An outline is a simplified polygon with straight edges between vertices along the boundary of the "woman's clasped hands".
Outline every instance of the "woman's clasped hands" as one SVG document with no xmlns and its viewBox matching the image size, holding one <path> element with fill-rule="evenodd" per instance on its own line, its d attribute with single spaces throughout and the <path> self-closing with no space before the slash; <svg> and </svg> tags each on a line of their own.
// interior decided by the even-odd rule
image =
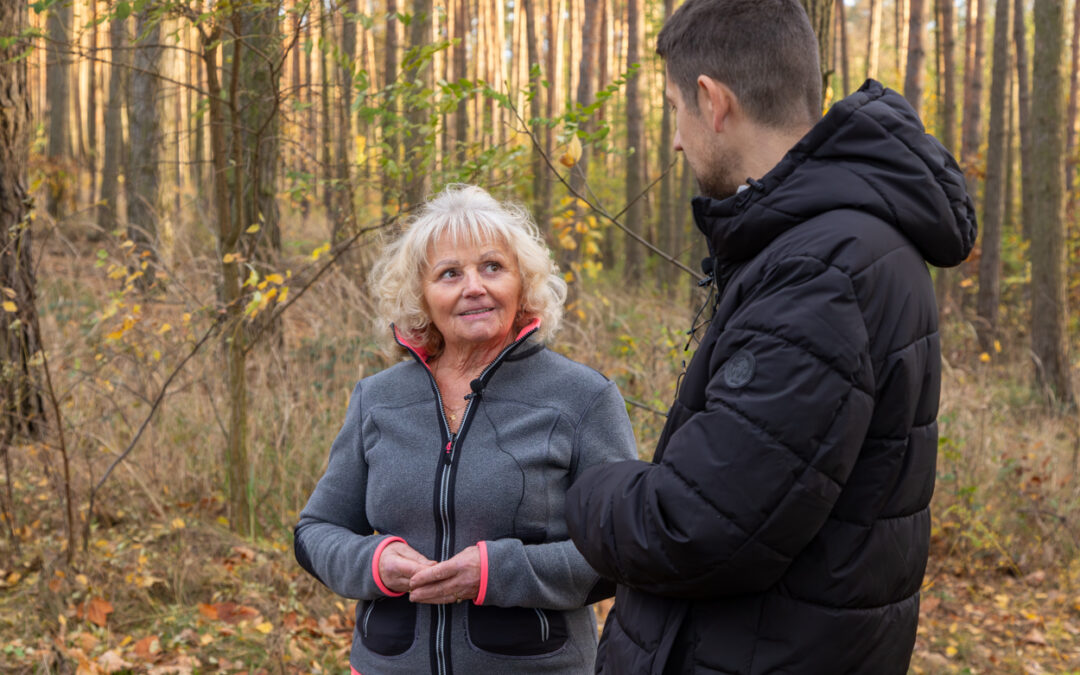
<svg viewBox="0 0 1080 675">
<path fill-rule="evenodd" d="M 409 593 L 411 602 L 429 604 L 446 604 L 475 599 L 479 591 L 480 575 L 480 555 L 478 547 L 474 545 L 466 548 L 448 560 L 438 563 L 427 558 L 402 541 L 395 541 L 385 547 L 380 556 L 378 573 L 383 584 L 394 592 Z"/>
</svg>

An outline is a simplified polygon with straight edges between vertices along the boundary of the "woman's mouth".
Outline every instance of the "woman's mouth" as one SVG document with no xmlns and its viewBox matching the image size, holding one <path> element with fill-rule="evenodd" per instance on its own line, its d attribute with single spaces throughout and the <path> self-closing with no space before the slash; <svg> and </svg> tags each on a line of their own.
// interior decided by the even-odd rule
<svg viewBox="0 0 1080 675">
<path fill-rule="evenodd" d="M 485 314 L 494 310 L 491 308 L 482 308 L 478 309 L 470 310 L 460 313 L 461 316 L 476 316 Z"/>
</svg>

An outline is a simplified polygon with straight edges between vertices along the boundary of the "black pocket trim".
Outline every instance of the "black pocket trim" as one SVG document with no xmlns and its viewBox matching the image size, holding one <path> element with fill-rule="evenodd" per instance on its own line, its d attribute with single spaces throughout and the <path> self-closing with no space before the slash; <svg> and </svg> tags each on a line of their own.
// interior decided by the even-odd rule
<svg viewBox="0 0 1080 675">
<path fill-rule="evenodd" d="M 407 652 L 417 639 L 417 608 L 406 596 L 375 599 L 368 603 L 358 617 L 357 628 L 360 632 L 362 644 L 371 651 L 382 656 L 397 656 Z"/>
<path fill-rule="evenodd" d="M 479 650 L 502 656 L 539 656 L 554 653 L 566 644 L 568 637 L 567 623 L 563 612 L 536 608 L 480 606 L 469 604 L 467 616 L 467 636 L 470 643 Z"/>
</svg>

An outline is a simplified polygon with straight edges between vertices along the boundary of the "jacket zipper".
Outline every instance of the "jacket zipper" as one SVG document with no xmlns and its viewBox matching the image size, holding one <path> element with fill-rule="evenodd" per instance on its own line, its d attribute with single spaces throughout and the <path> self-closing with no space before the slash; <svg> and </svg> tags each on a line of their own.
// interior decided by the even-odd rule
<svg viewBox="0 0 1080 675">
<path fill-rule="evenodd" d="M 439 562 L 449 559 L 451 554 L 451 534 L 453 530 L 450 508 L 451 475 L 458 449 L 467 431 L 478 396 L 476 391 L 467 397 L 468 401 L 457 433 L 452 432 L 446 418 L 442 396 L 432 371 L 428 368 L 446 443 L 440 452 L 441 460 L 438 465 L 437 482 L 439 486 L 438 499 L 438 516 L 436 526 L 436 534 Z M 446 631 L 448 614 L 447 605 L 435 605 L 435 663 L 437 675 L 452 675 L 452 669 L 447 654 L 447 638 Z M 535 332 L 535 327 L 503 349 L 475 380 L 485 384 L 490 374 L 502 361 L 507 354 Z M 414 356 L 419 357 L 414 351 Z"/>
</svg>

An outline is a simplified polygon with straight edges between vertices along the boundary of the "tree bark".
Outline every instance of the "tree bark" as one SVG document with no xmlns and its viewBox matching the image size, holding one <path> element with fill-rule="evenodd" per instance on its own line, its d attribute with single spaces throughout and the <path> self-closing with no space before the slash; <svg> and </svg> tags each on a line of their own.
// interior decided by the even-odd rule
<svg viewBox="0 0 1080 675">
<path fill-rule="evenodd" d="M 137 41 L 133 54 L 128 116 L 130 140 L 125 183 L 127 202 L 128 238 L 134 242 L 137 259 L 146 264 L 142 270 L 134 270 L 135 275 L 141 272 L 136 281 L 141 290 L 148 290 L 154 283 L 158 227 L 160 184 L 160 150 L 162 143 L 159 66 L 161 54 L 160 39 L 160 20 L 150 16 L 150 11 L 145 9 L 136 15 L 136 29 Z"/>
<path fill-rule="evenodd" d="M 46 195 L 46 211 L 54 220 L 62 215 L 62 204 L 67 196 L 68 184 L 74 178 L 69 174 L 68 162 L 71 157 L 69 105 L 69 75 L 68 58 L 64 52 L 68 44 L 68 32 L 71 27 L 73 16 L 71 3 L 59 2 L 48 11 L 47 28 L 49 38 L 46 49 L 47 66 L 46 73 L 47 87 L 48 149 L 49 165 Z"/>
<path fill-rule="evenodd" d="M 993 353 L 997 330 L 1000 294 L 1001 254 L 1001 235 L 1004 218 L 1006 188 L 1005 177 L 1006 144 L 1008 135 L 1006 122 L 1007 86 L 1010 64 L 1009 48 L 1010 36 L 1011 0 L 996 0 L 990 99 L 990 113 L 986 179 L 981 228 L 982 243 L 979 264 L 979 283 L 976 302 L 978 321 L 976 326 L 981 348 L 984 352 Z"/>
<path fill-rule="evenodd" d="M 397 101 L 396 84 L 398 73 L 398 53 L 397 0 L 387 0 L 386 7 L 387 14 L 384 56 L 384 106 L 386 113 L 383 118 L 382 135 L 386 159 L 382 168 L 382 201 L 384 214 L 389 214 L 397 209 L 400 192 L 400 161 L 396 114 Z"/>
<path fill-rule="evenodd" d="M 955 155 L 957 148 L 957 123 L 956 114 L 957 110 L 956 87 L 954 4 L 953 0 L 937 0 L 938 13 L 940 24 L 940 45 L 942 50 L 941 61 L 943 65 L 941 76 L 943 93 L 941 109 L 941 140 L 946 149 Z M 940 313 L 947 313 L 951 308 L 951 304 L 955 295 L 952 281 L 954 274 L 947 268 L 938 268 L 935 278 L 937 300 Z"/>
<path fill-rule="evenodd" d="M 356 32 L 355 15 L 357 11 L 357 0 L 344 0 L 340 8 L 343 10 L 342 19 L 339 65 L 339 86 L 341 93 L 341 101 L 337 108 L 338 128 L 335 153 L 336 157 L 335 206 L 332 215 L 332 225 L 331 240 L 336 243 L 346 237 L 348 228 L 357 226 L 353 217 L 353 201 L 351 171 L 351 154 L 349 140 L 352 136 L 352 118 L 354 55 L 356 51 Z"/>
<path fill-rule="evenodd" d="M 3 332 L 0 336 L 0 434 L 7 441 L 18 435 L 38 436 L 44 420 L 44 411 L 38 385 L 38 368 L 32 364 L 33 357 L 43 348 L 35 317 L 36 287 L 30 221 L 30 199 L 27 180 L 31 127 L 26 58 L 19 58 L 27 46 L 25 40 L 20 39 L 0 50 L 0 297 Z M 27 24 L 27 2 L 0 2 L 0 35 L 20 36 Z M 0 449 L 6 456 L 9 444 L 4 442 Z"/>
<path fill-rule="evenodd" d="M 674 202 L 675 168 L 672 164 L 673 158 L 673 125 L 671 106 L 664 104 L 661 121 L 661 135 L 659 143 L 660 163 L 660 170 L 664 172 L 660 185 L 658 234 L 660 234 L 659 248 L 676 257 L 681 249 L 681 219 L 676 219 Z M 658 285 L 674 286 L 680 272 L 674 265 L 664 264 L 661 273 L 656 275 Z M 664 22 L 673 14 L 674 0 L 664 0 Z M 662 85 L 666 91 L 667 76 L 665 67 Z"/>
<path fill-rule="evenodd" d="M 409 83 L 408 125 L 405 146 L 407 169 L 404 191 L 405 202 L 411 206 L 418 205 L 425 199 L 430 185 L 427 170 L 429 163 L 427 140 L 427 120 L 430 113 L 430 104 L 420 92 L 431 88 L 431 68 L 430 60 L 419 61 L 417 55 L 423 47 L 431 42 L 432 0 L 413 0 L 410 28 L 410 49 L 414 61 L 407 66 L 406 78 Z"/>
<path fill-rule="evenodd" d="M 110 232 L 118 226 L 119 206 L 119 177 L 122 166 L 123 146 L 122 108 L 126 105 L 127 79 L 129 70 L 126 66 L 127 44 L 127 36 L 123 19 L 114 18 L 110 23 L 110 57 L 109 94 L 105 115 L 104 146 L 104 158 L 102 174 L 100 202 L 97 211 L 97 225 L 104 232 Z"/>
<path fill-rule="evenodd" d="M 1068 357 L 1065 289 L 1067 281 L 1065 277 L 1064 93 L 1063 64 L 1065 32 L 1063 2 L 1059 0 L 1034 0 L 1035 28 L 1032 99 L 1040 103 L 1032 108 L 1032 143 L 1041 150 L 1033 155 L 1033 229 L 1031 247 L 1032 282 L 1032 350 L 1035 362 L 1035 378 L 1050 403 L 1071 405 L 1074 401 L 1070 378 L 1070 363 Z"/>
<path fill-rule="evenodd" d="M 833 71 L 832 60 L 833 29 L 835 13 L 833 5 L 834 0 L 800 0 L 809 18 L 818 40 L 820 65 L 822 76 L 822 82 L 823 92 L 827 90 L 829 77 Z"/>
<path fill-rule="evenodd" d="M 1031 175 L 1033 164 L 1032 154 L 1033 150 L 1031 133 L 1031 87 L 1027 53 L 1026 28 L 1024 0 L 1014 0 L 1014 42 L 1016 54 L 1017 85 L 1018 93 L 1018 121 L 1020 141 L 1021 185 L 1021 229 L 1024 239 L 1030 240 L 1032 228 L 1032 216 L 1031 209 L 1033 201 Z"/>
<path fill-rule="evenodd" d="M 904 96 L 920 116 L 922 103 L 925 78 L 925 29 L 927 0 L 910 0 L 910 13 L 908 39 L 908 50 L 904 88 Z"/>
<path fill-rule="evenodd" d="M 965 70 L 964 113 L 961 146 L 961 159 L 967 181 L 968 194 L 977 195 L 978 177 L 980 172 L 978 164 L 981 135 L 981 121 L 983 78 L 982 73 L 985 54 L 985 28 L 986 0 L 968 0 L 968 38 L 967 51 L 968 63 Z"/>
<path fill-rule="evenodd" d="M 98 157 L 97 146 L 97 59 L 98 39 L 97 0 L 88 0 L 90 7 L 90 17 L 88 61 L 87 132 L 89 180 L 89 196 L 91 204 L 96 202 L 97 177 L 97 161 Z"/>
<path fill-rule="evenodd" d="M 1069 205 L 1075 203 L 1074 178 L 1076 159 L 1075 155 L 1078 111 L 1080 107 L 1077 96 L 1080 91 L 1080 2 L 1073 2 L 1071 51 L 1070 60 L 1068 105 L 1066 117 L 1066 187 Z"/>
<path fill-rule="evenodd" d="M 626 91 L 627 145 L 625 194 L 627 207 L 625 217 L 625 225 L 632 232 L 642 235 L 644 223 L 644 200 L 640 197 L 644 187 L 643 172 L 644 126 L 640 89 L 640 68 L 627 78 Z M 627 0 L 627 67 L 632 68 L 641 61 L 640 46 L 643 22 L 640 0 Z M 641 244 L 629 237 L 624 237 L 625 249 L 623 278 L 628 286 L 638 286 L 643 270 L 643 250 Z"/>
<path fill-rule="evenodd" d="M 544 126 L 539 121 L 544 117 L 543 97 L 551 94 L 541 85 L 544 78 L 540 48 L 539 16 L 535 4 L 536 0 L 522 0 L 526 12 L 528 53 L 530 68 L 532 96 L 530 111 L 531 117 L 538 121 L 532 125 L 531 134 L 543 148 L 534 147 L 532 155 L 533 186 L 533 215 L 542 231 L 546 231 L 548 216 L 551 185 L 548 170 L 541 153 L 546 152 L 550 155 L 550 146 L 546 144 Z"/>
<path fill-rule="evenodd" d="M 913 0 L 895 0 L 895 19 L 894 23 L 896 35 L 896 67 L 897 73 L 906 73 L 907 67 L 906 58 L 909 54 L 910 5 Z"/>
<path fill-rule="evenodd" d="M 880 39 L 883 0 L 869 0 L 869 10 L 867 44 L 866 77 L 877 79 L 879 65 Z"/>
<path fill-rule="evenodd" d="M 849 63 L 848 48 L 847 27 L 845 5 L 842 0 L 836 3 L 836 14 L 837 26 L 836 28 L 840 50 L 838 62 L 837 66 L 841 76 L 842 91 L 837 99 L 842 98 L 851 92 L 849 74 Z"/>
</svg>

